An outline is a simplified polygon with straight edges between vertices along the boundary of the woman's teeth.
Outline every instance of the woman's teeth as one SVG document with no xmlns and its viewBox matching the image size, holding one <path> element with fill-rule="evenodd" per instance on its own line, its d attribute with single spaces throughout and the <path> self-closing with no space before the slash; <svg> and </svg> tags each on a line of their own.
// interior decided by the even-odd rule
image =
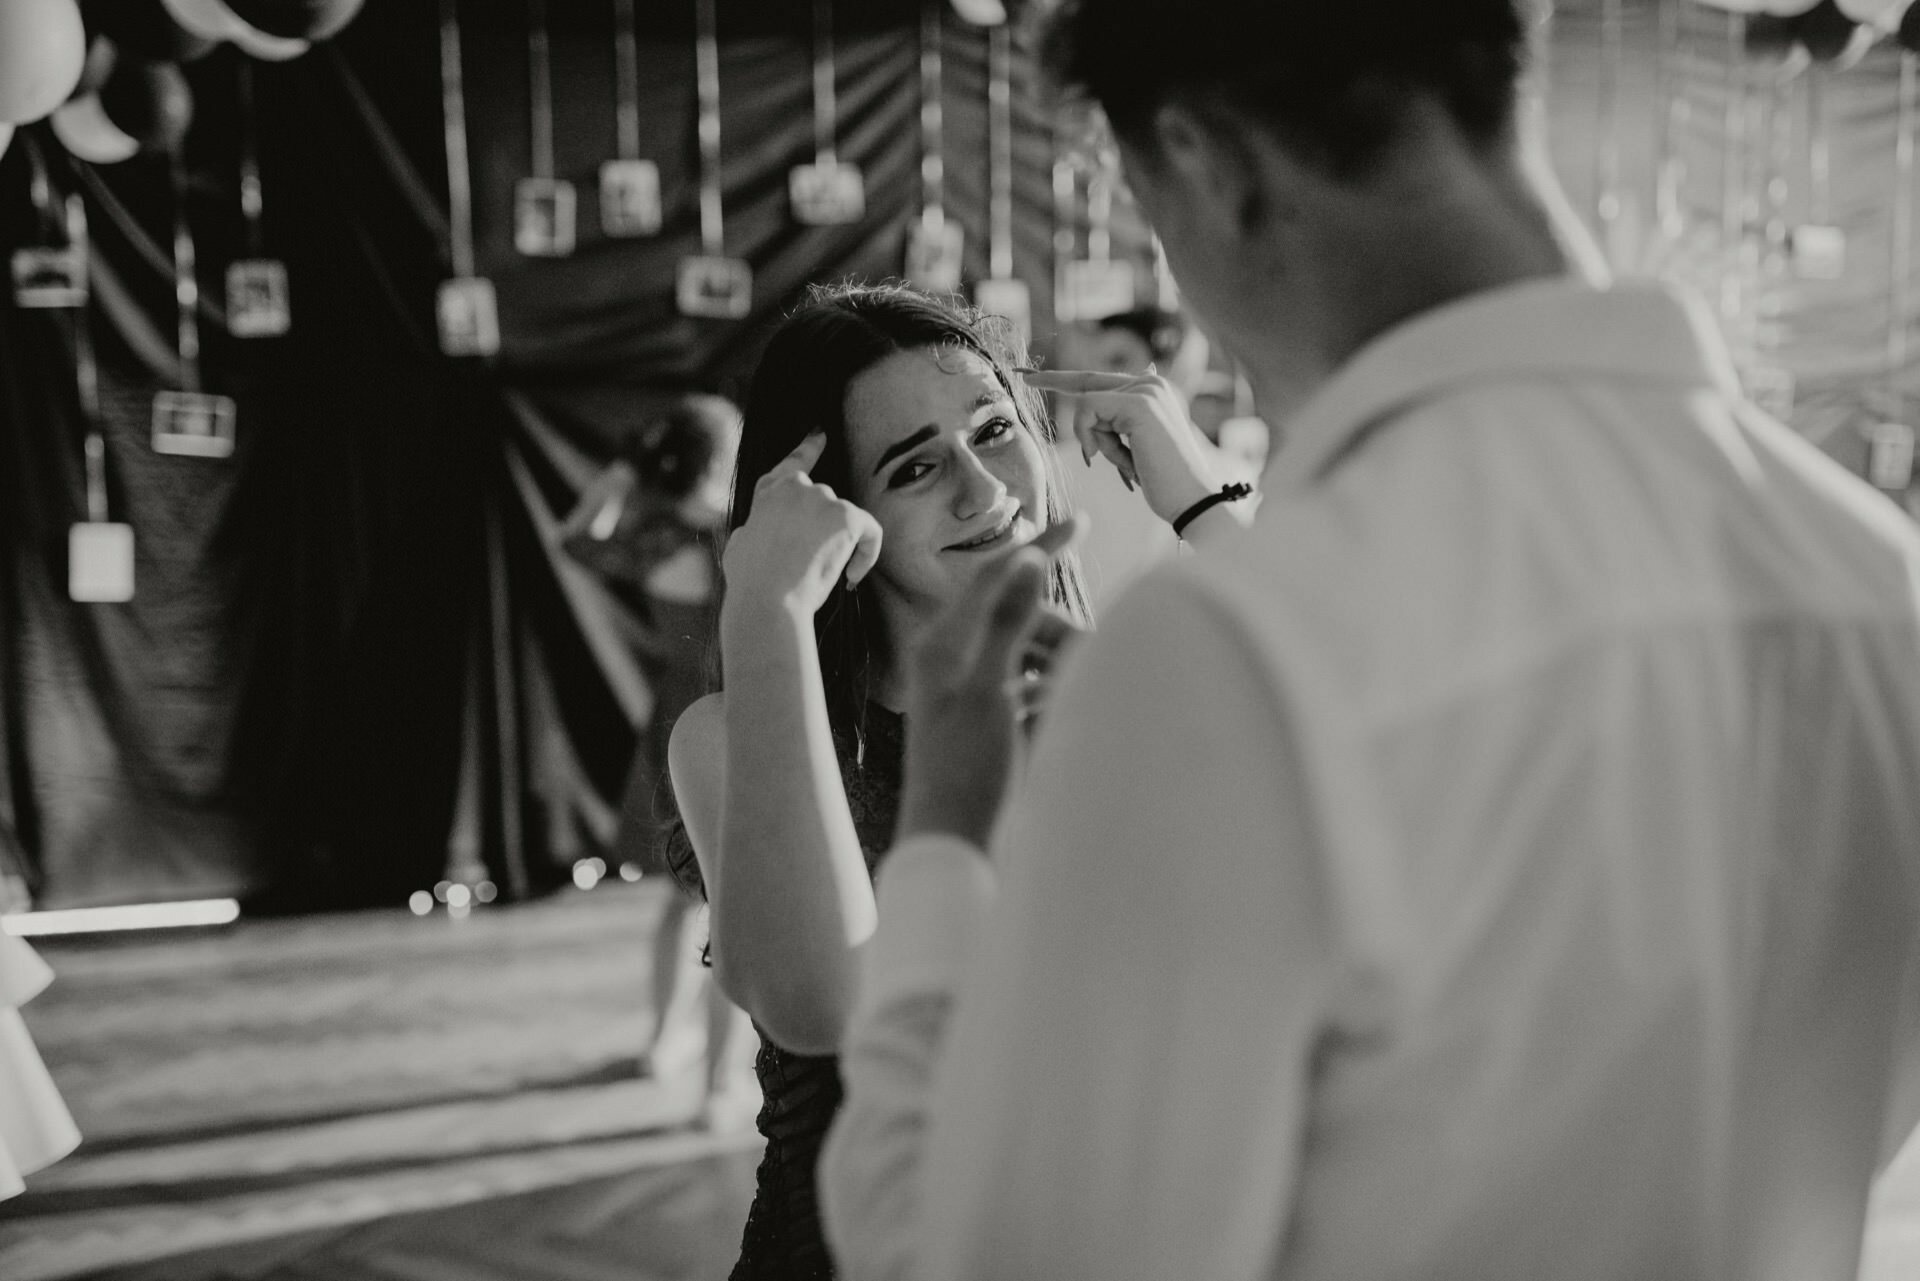
<svg viewBox="0 0 1920 1281">
<path fill-rule="evenodd" d="M 998 541 L 1007 535 L 1012 529 L 1018 517 L 1018 512 L 1007 515 L 1006 519 L 989 532 L 969 541 L 955 545 L 951 550 L 971 550 L 986 546 Z"/>
</svg>

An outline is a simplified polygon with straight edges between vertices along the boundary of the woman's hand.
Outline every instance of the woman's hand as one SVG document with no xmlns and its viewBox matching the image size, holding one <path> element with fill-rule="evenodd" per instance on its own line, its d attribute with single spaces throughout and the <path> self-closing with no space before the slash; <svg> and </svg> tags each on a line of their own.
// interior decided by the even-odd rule
<svg viewBox="0 0 1920 1281">
<path fill-rule="evenodd" d="M 1072 398 L 1069 424 L 1089 462 L 1095 452 L 1107 457 L 1130 485 L 1139 483 L 1153 512 L 1170 523 L 1191 505 L 1220 488 L 1211 453 L 1202 435 L 1192 424 L 1180 395 L 1166 379 L 1152 373 L 1140 375 L 1063 371 L 1022 371 L 1030 387 L 1059 394 Z"/>
<path fill-rule="evenodd" d="M 752 510 L 745 524 L 728 538 L 723 561 L 729 610 L 775 605 L 810 620 L 844 576 L 849 588 L 858 584 L 878 561 L 882 532 L 874 517 L 808 476 L 825 448 L 825 434 L 816 431 L 756 483 Z"/>
</svg>

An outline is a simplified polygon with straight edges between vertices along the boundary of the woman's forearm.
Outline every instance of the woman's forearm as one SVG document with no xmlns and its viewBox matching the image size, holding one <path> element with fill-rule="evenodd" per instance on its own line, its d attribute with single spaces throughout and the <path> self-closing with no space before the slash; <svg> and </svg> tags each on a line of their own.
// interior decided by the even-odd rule
<svg viewBox="0 0 1920 1281">
<path fill-rule="evenodd" d="M 717 866 L 709 883 L 716 968 L 723 986 L 785 1048 L 817 1053 L 834 1048 L 856 991 L 858 949 L 875 927 L 874 899 L 834 753 L 811 619 L 775 604 L 732 612 L 723 622 L 722 640 L 726 679 L 726 775 Z"/>
</svg>

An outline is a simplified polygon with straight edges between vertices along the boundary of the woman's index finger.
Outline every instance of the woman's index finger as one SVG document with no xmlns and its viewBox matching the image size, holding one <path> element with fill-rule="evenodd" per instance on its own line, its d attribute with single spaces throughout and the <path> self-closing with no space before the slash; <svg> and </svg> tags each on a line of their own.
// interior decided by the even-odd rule
<svg viewBox="0 0 1920 1281">
<path fill-rule="evenodd" d="M 1024 380 L 1031 386 L 1040 390 L 1074 394 L 1125 390 L 1146 381 L 1149 376 L 1101 371 L 1049 370 L 1023 371 Z"/>
</svg>

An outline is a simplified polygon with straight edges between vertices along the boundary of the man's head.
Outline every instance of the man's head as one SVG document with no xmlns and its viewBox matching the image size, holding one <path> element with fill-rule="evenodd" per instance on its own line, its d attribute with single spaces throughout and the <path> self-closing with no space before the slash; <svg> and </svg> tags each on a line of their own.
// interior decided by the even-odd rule
<svg viewBox="0 0 1920 1281">
<path fill-rule="evenodd" d="M 1120 144 L 1132 187 L 1161 236 L 1184 293 L 1231 350 L 1287 333 L 1307 334 L 1329 293 L 1356 285 L 1350 267 L 1373 245 L 1393 251 L 1398 231 L 1428 207 L 1452 216 L 1468 205 L 1505 199 L 1493 193 L 1510 169 L 1517 87 L 1527 45 L 1526 0 L 1060 0 L 1050 15 L 1043 49 L 1056 81 L 1103 107 Z"/>
</svg>

